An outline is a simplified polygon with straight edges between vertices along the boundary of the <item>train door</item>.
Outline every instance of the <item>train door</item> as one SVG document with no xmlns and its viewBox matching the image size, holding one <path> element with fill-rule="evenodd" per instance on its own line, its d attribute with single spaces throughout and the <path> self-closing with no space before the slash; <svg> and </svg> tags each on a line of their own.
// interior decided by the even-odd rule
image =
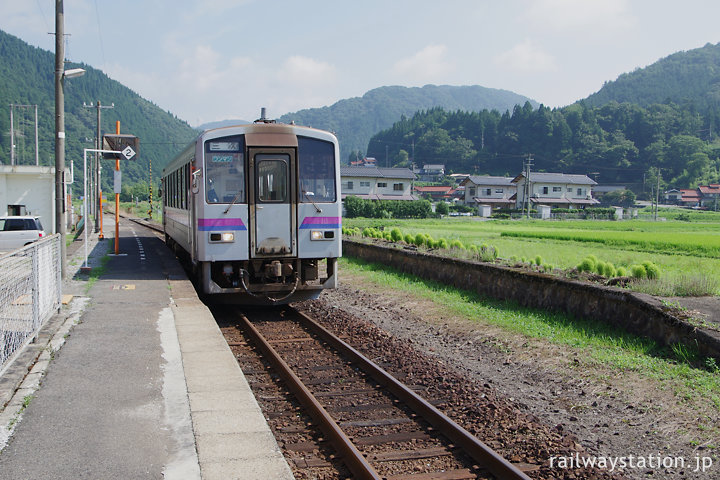
<svg viewBox="0 0 720 480">
<path fill-rule="evenodd" d="M 250 254 L 251 258 L 297 256 L 295 201 L 296 192 L 295 185 L 295 150 L 284 148 L 249 148 L 251 186 L 253 190 L 251 194 L 253 201 L 251 205 L 251 231 Z"/>
</svg>

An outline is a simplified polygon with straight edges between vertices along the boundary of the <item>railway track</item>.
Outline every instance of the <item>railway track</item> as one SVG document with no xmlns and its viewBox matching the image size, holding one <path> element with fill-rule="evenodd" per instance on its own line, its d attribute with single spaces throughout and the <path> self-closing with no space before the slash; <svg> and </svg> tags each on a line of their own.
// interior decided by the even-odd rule
<svg viewBox="0 0 720 480">
<path fill-rule="evenodd" d="M 307 478 L 332 478 L 331 471 L 336 470 L 336 477 L 350 476 L 360 479 L 465 479 L 476 478 L 529 479 L 519 467 L 510 463 L 441 412 L 438 408 L 398 381 L 369 359 L 307 316 L 291 308 L 252 312 L 252 317 L 227 310 L 222 315 L 236 317 L 236 327 L 246 339 L 230 343 L 257 395 L 266 399 L 284 397 L 290 403 L 269 415 L 283 418 L 275 431 L 283 436 L 281 442 L 295 467 Z M 261 360 L 253 350 L 261 352 Z"/>
</svg>

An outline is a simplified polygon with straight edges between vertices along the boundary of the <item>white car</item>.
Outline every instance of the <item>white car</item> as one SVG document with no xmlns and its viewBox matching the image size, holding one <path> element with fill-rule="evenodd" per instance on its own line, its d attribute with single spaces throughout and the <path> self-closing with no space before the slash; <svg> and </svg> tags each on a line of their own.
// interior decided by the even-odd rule
<svg viewBox="0 0 720 480">
<path fill-rule="evenodd" d="M 42 238 L 46 235 L 38 216 L 6 216 L 0 218 L 0 251 L 6 251 L 18 249 Z"/>
</svg>

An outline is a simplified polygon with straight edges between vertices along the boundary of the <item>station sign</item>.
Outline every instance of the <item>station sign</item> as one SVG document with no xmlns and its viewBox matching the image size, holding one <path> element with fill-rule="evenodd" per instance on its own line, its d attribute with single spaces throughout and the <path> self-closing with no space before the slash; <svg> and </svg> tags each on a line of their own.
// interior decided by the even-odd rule
<svg viewBox="0 0 720 480">
<path fill-rule="evenodd" d="M 136 160 L 139 152 L 139 138 L 133 135 L 125 134 L 108 134 L 103 136 L 103 150 L 110 150 L 120 152 L 116 154 L 112 153 L 103 153 L 103 159 Z"/>
</svg>

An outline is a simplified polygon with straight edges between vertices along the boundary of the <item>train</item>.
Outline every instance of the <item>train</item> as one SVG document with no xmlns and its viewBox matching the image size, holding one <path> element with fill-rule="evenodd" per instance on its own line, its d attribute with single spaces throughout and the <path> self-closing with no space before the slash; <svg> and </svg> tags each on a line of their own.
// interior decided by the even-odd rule
<svg viewBox="0 0 720 480">
<path fill-rule="evenodd" d="M 263 108 L 260 119 L 251 124 L 223 127 L 204 131 L 165 167 L 162 173 L 160 194 L 162 198 L 163 228 L 166 242 L 184 262 L 195 282 L 199 293 L 212 302 L 251 305 L 278 305 L 315 298 L 325 289 L 337 287 L 337 263 L 342 254 L 340 176 L 338 140 L 332 132 L 267 119 Z"/>
</svg>

